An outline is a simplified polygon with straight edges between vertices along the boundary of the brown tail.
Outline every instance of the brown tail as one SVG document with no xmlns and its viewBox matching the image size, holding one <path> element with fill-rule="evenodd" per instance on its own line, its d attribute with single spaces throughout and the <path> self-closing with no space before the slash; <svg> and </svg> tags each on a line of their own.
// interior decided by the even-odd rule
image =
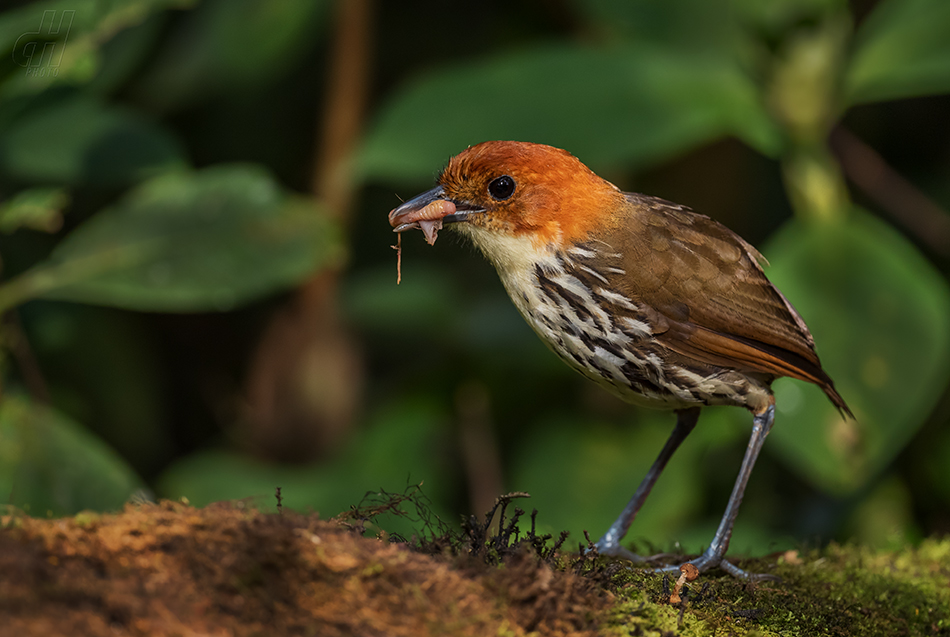
<svg viewBox="0 0 950 637">
<path fill-rule="evenodd" d="M 829 376 L 822 370 L 821 371 L 823 377 L 822 382 L 816 382 L 843 416 L 847 416 L 855 420 L 855 416 L 836 389 L 833 382 Z"/>
<path fill-rule="evenodd" d="M 853 413 L 835 388 L 833 381 L 822 368 L 816 354 L 812 361 L 786 349 L 739 336 L 725 334 L 697 326 L 687 340 L 669 341 L 665 343 L 670 348 L 713 364 L 720 364 L 726 366 L 745 366 L 749 369 L 779 376 L 786 376 L 810 382 L 820 387 L 843 416 L 854 418 Z"/>
</svg>

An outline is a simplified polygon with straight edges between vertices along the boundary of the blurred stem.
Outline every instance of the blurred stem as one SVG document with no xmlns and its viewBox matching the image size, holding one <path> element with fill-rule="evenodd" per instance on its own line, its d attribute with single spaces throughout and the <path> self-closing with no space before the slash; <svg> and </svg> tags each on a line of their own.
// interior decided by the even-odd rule
<svg viewBox="0 0 950 637">
<path fill-rule="evenodd" d="M 156 241 L 144 240 L 136 243 L 96 253 L 88 256 L 51 264 L 40 264 L 13 278 L 0 285 L 0 316 L 17 306 L 55 290 L 71 284 L 118 268 L 129 267 L 140 261 L 147 259 L 160 244 Z"/>
<path fill-rule="evenodd" d="M 314 194 L 323 199 L 331 213 L 345 223 L 354 190 L 351 175 L 351 157 L 361 132 L 368 92 L 371 43 L 371 23 L 372 9 L 371 0 L 341 0 L 337 5 L 337 28 L 331 56 L 328 84 L 328 99 L 319 132 L 321 139 L 313 173 L 312 186 Z"/>
<path fill-rule="evenodd" d="M 793 209 L 798 216 L 806 219 L 824 222 L 830 222 L 844 215 L 850 207 L 850 200 L 840 167 L 828 148 L 823 145 L 807 149 L 794 149 L 783 158 L 782 163 L 783 176 Z"/>
<path fill-rule="evenodd" d="M 74 261 L 50 266 L 37 266 L 0 285 L 0 316 L 19 305 L 76 281 L 81 280 L 101 271 L 108 269 L 114 262 L 114 258 L 89 258 L 78 262 Z"/>
<path fill-rule="evenodd" d="M 841 109 L 838 89 L 852 32 L 850 18 L 844 13 L 829 15 L 821 24 L 796 30 L 788 38 L 777 58 L 767 96 L 771 111 L 786 133 L 787 149 L 782 158 L 783 175 L 794 211 L 799 217 L 827 222 L 843 216 L 851 206 L 841 170 L 827 144 L 827 135 L 840 115 Z"/>
<path fill-rule="evenodd" d="M 477 512 L 487 511 L 491 509 L 499 493 L 504 493 L 502 463 L 491 417 L 491 404 L 488 389 L 482 384 L 476 381 L 467 381 L 456 390 L 456 403 L 459 427 L 459 435 L 463 464 L 468 484 L 470 510 Z"/>
<path fill-rule="evenodd" d="M 275 457 L 310 460 L 333 448 L 350 428 L 359 407 L 363 381 L 362 359 L 358 346 L 339 317 L 337 290 L 341 268 L 326 268 L 299 287 L 292 301 L 273 317 L 255 353 L 247 381 L 247 390 L 250 442 L 255 450 Z M 326 102 L 318 112 L 320 119 L 311 185 L 314 195 L 325 203 L 327 211 L 344 227 L 348 225 L 354 192 L 350 161 L 361 134 L 369 83 L 372 42 L 373 0 L 338 0 L 335 4 L 335 25 L 327 75 Z"/>
<path fill-rule="evenodd" d="M 9 347 L 19 369 L 22 378 L 32 399 L 36 402 L 48 405 L 51 401 L 51 397 L 48 384 L 45 379 L 38 361 L 23 329 L 18 313 L 14 310 L 3 324 L 3 339 Z"/>
<path fill-rule="evenodd" d="M 60 285 L 60 277 L 56 276 L 55 269 L 52 273 L 47 269 L 35 268 L 0 285 L 0 315 L 4 314 L 15 307 L 41 295 Z"/>
<path fill-rule="evenodd" d="M 0 285 L 0 319 L 2 326 L 0 333 L 0 347 L 10 350 L 33 397 L 41 402 L 49 403 L 49 393 L 44 379 L 16 315 L 13 310 L 23 303 L 68 283 L 70 270 L 61 265 L 57 267 L 35 267 L 20 275 Z M 4 369 L 0 369 L 0 377 L 5 376 Z M 0 397 L 4 387 L 0 384 Z"/>
</svg>

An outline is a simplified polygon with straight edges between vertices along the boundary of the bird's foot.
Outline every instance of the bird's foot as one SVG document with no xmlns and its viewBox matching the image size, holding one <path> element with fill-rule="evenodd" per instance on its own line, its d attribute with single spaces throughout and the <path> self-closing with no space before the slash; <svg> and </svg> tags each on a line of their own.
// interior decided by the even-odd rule
<svg viewBox="0 0 950 637">
<path fill-rule="evenodd" d="M 728 561 L 721 555 L 707 550 L 704 554 L 693 560 L 679 564 L 670 564 L 651 569 L 653 572 L 664 573 L 676 573 L 681 572 L 686 564 L 692 564 L 700 574 L 709 571 L 717 567 L 736 578 L 746 579 L 750 581 L 781 581 L 780 577 L 770 574 L 751 573 L 742 569 Z M 617 543 L 606 542 L 603 538 L 594 545 L 598 554 L 627 560 L 636 564 L 643 564 L 668 558 L 673 556 L 667 553 L 646 556 L 641 556 Z"/>
<path fill-rule="evenodd" d="M 703 573 L 718 567 L 727 573 L 737 578 L 746 579 L 750 581 L 781 581 L 780 577 L 770 574 L 760 574 L 748 572 L 727 561 L 721 553 L 708 548 L 702 555 L 695 559 L 679 564 L 669 564 L 650 569 L 654 572 L 665 573 L 681 572 L 686 564 L 691 564 L 697 569 L 698 573 Z M 601 555 L 620 558 L 638 564 L 654 563 L 672 557 L 674 554 L 664 553 L 648 556 L 641 556 L 621 545 L 619 541 L 613 540 L 606 534 L 592 546 Z"/>
<path fill-rule="evenodd" d="M 781 581 L 780 577 L 770 574 L 760 574 L 747 572 L 724 559 L 722 555 L 707 550 L 704 554 L 694 560 L 689 561 L 679 565 L 668 565 L 654 569 L 654 572 L 680 572 L 685 564 L 691 564 L 701 573 L 706 572 L 714 568 L 719 567 L 727 573 L 737 578 L 746 579 L 750 581 Z"/>
</svg>

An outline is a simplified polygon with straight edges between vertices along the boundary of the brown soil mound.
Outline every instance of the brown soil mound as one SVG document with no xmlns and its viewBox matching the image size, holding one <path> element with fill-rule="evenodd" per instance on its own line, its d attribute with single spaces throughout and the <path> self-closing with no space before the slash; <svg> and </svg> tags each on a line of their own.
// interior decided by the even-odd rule
<svg viewBox="0 0 950 637">
<path fill-rule="evenodd" d="M 40 520 L 17 514 L 0 517 L 0 635 L 318 635 L 322 636 L 367 635 L 522 635 L 535 629 L 546 635 L 593 634 L 598 613 L 606 604 L 605 595 L 582 577 L 552 568 L 533 554 L 523 553 L 500 568 L 457 558 L 421 555 L 404 546 L 360 536 L 338 523 L 295 513 L 264 515 L 233 502 L 197 509 L 179 503 L 163 502 L 157 505 L 130 505 L 118 515 L 81 514 L 72 519 Z"/>
</svg>

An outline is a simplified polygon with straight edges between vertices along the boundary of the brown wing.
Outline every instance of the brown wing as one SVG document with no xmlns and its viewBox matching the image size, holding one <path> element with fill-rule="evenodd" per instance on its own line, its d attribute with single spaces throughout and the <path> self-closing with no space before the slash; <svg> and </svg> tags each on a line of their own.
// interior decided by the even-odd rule
<svg viewBox="0 0 950 637">
<path fill-rule="evenodd" d="M 777 376 L 788 376 L 818 384 L 840 410 L 851 414 L 829 376 L 822 370 L 810 332 L 801 317 L 766 277 L 759 262 L 765 259 L 750 244 L 716 221 L 675 204 L 643 195 L 628 193 L 627 198 L 631 205 L 627 228 L 608 239 L 622 257 L 622 268 L 628 275 L 611 277 L 611 284 L 630 298 L 650 306 L 666 320 L 657 321 L 656 339 L 669 349 L 706 363 Z"/>
</svg>

